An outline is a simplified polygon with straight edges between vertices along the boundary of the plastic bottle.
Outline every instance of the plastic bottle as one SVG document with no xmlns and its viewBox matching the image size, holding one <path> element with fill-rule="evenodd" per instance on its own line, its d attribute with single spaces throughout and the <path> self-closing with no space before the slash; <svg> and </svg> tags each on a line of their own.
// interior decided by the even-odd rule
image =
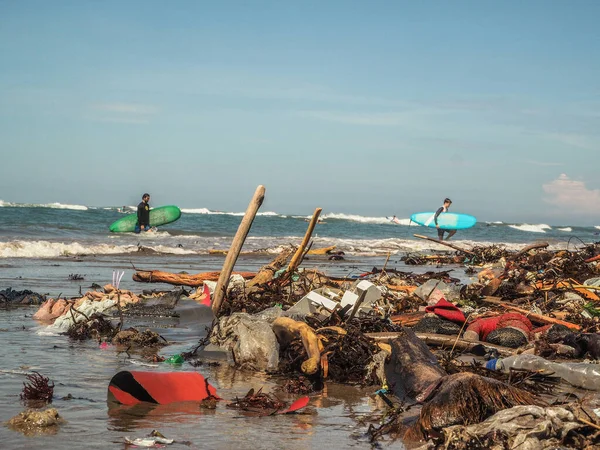
<svg viewBox="0 0 600 450">
<path fill-rule="evenodd" d="M 558 362 L 546 360 L 545 358 L 531 354 L 520 354 L 501 359 L 491 360 L 486 364 L 487 368 L 508 372 L 510 368 L 521 369 L 525 369 L 533 371 L 539 371 L 543 374 L 548 375 L 554 374 L 574 386 L 592 390 L 600 390 L 600 364 L 577 362 Z"/>
<path fill-rule="evenodd" d="M 183 364 L 184 360 L 182 356 L 179 354 L 175 355 L 174 355 L 165 360 L 164 362 L 170 364 Z"/>
</svg>

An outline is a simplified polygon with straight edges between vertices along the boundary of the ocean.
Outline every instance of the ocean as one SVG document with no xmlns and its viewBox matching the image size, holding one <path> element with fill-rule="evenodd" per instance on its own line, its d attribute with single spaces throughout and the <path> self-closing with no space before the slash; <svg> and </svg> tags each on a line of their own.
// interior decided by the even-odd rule
<svg viewBox="0 0 600 450">
<path fill-rule="evenodd" d="M 31 319 L 38 307 L 19 307 L 0 310 L 0 333 L 4 344 L 0 349 L 0 421 L 4 422 L 24 409 L 19 397 L 25 374 L 35 369 L 56 382 L 54 406 L 68 422 L 55 434 L 29 437 L 0 426 L 2 448 L 123 448 L 124 437 L 142 437 L 156 428 L 168 437 L 190 442 L 189 448 L 277 448 L 306 449 L 326 446 L 333 448 L 372 448 L 364 437 L 367 426 L 359 422 L 382 405 L 372 396 L 373 390 L 328 384 L 326 391 L 312 397 L 307 414 L 263 418 L 243 417 L 221 405 L 211 413 L 186 406 L 139 412 L 110 410 L 106 402 L 106 388 L 111 377 L 120 370 L 200 370 L 217 388 L 219 395 L 229 400 L 243 395 L 251 388 L 272 392 L 278 382 L 270 377 L 236 370 L 224 363 L 219 367 L 173 367 L 159 364 L 152 368 L 143 366 L 139 357 L 100 349 L 95 342 L 70 342 L 66 336 L 46 335 L 44 326 Z M 135 269 L 153 269 L 192 273 L 220 270 L 225 257 L 209 251 L 228 249 L 244 212 L 223 212 L 204 209 L 183 209 L 181 219 L 150 234 L 110 234 L 107 226 L 123 216 L 119 206 L 97 207 L 65 204 L 27 205 L 0 201 L 0 288 L 27 289 L 52 296 L 75 296 L 89 289 L 92 283 L 103 285 L 111 281 L 113 269 L 126 271 L 121 287 L 139 292 L 143 289 L 171 289 L 169 285 L 141 285 L 130 280 Z M 436 231 L 411 224 L 404 218 L 398 226 L 385 217 L 369 217 L 325 211 L 315 230 L 313 248 L 336 246 L 336 250 L 344 252 L 344 261 L 333 261 L 325 257 L 309 257 L 302 267 L 318 268 L 331 275 L 350 276 L 382 266 L 390 254 L 389 266 L 408 271 L 432 270 L 431 266 L 404 266 L 400 258 L 410 253 L 452 250 L 438 244 L 414 238 L 415 233 L 436 237 Z M 553 248 L 568 248 L 599 240 L 600 227 L 553 226 L 545 224 L 484 223 L 459 231 L 452 242 L 460 246 L 499 244 L 515 249 L 539 240 L 547 241 Z M 287 244 L 299 244 L 306 230 L 308 216 L 261 211 L 255 220 L 235 269 L 255 271 L 268 262 Z M 177 333 L 177 319 L 165 319 L 164 323 L 141 318 L 133 325 L 156 329 L 174 344 L 163 349 L 161 355 L 168 356 L 193 347 L 203 333 L 184 335 Z M 450 267 L 465 280 L 464 267 Z M 64 399 L 70 393 L 74 399 Z M 404 448 L 399 442 L 394 448 Z"/>
</svg>

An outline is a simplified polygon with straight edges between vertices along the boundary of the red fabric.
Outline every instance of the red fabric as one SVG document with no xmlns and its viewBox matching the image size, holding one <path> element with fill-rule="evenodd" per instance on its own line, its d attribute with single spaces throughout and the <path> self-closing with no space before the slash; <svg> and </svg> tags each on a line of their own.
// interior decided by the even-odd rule
<svg viewBox="0 0 600 450">
<path fill-rule="evenodd" d="M 521 330 L 528 336 L 533 328 L 532 324 L 527 317 L 521 314 L 517 313 L 507 313 L 500 316 L 500 320 L 498 324 L 498 328 L 503 328 L 508 327 L 517 328 Z"/>
<path fill-rule="evenodd" d="M 465 322 L 465 317 L 462 311 L 457 307 L 443 298 L 442 298 L 433 306 L 429 306 L 425 308 L 425 312 L 433 313 L 445 319 L 461 324 Z"/>
<path fill-rule="evenodd" d="M 496 317 L 488 318 L 481 318 L 474 321 L 467 327 L 467 331 L 474 331 L 478 333 L 481 341 L 485 341 L 489 333 L 497 329 L 509 327 L 516 328 L 524 332 L 528 337 L 533 327 L 528 318 L 521 314 L 517 313 L 507 313 Z"/>
</svg>

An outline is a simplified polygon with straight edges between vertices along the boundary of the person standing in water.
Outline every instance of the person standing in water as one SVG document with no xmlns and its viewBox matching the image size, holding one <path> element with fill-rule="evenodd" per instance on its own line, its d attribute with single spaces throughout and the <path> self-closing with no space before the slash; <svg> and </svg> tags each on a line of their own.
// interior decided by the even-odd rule
<svg viewBox="0 0 600 450">
<path fill-rule="evenodd" d="M 446 240 L 450 239 L 451 237 L 455 235 L 457 230 L 448 230 L 441 228 L 438 222 L 438 217 L 442 212 L 447 212 L 452 202 L 449 198 L 445 198 L 444 202 L 442 207 L 438 208 L 434 216 L 434 221 L 438 232 L 438 236 L 439 240 L 444 240 L 444 233 L 448 233 Z"/>
<path fill-rule="evenodd" d="M 150 196 L 148 193 L 144 193 L 142 197 L 142 202 L 140 202 L 137 208 L 137 223 L 135 229 L 135 233 L 139 233 L 142 231 L 150 231 L 151 228 L 149 224 L 149 214 L 150 208 L 149 204 Z"/>
</svg>

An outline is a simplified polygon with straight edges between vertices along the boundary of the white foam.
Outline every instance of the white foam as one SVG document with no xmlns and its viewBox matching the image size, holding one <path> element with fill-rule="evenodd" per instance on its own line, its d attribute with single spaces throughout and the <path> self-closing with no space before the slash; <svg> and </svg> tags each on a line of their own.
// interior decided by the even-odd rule
<svg viewBox="0 0 600 450">
<path fill-rule="evenodd" d="M 180 210 L 183 212 L 181 213 L 192 214 L 218 215 L 242 216 L 246 213 L 242 212 L 230 212 L 216 211 L 212 211 L 207 208 L 184 208 Z M 277 213 L 272 211 L 267 211 L 265 212 L 259 212 L 255 215 L 260 216 L 281 216 Z"/>
<path fill-rule="evenodd" d="M 566 227 L 562 228 L 557 228 L 557 230 L 567 232 L 571 232 L 572 230 L 572 228 L 570 227 Z"/>
<path fill-rule="evenodd" d="M 545 224 L 521 224 L 519 225 L 509 225 L 511 228 L 527 232 L 543 233 L 547 232 L 544 230 L 550 230 L 551 228 L 549 225 Z"/>
<path fill-rule="evenodd" d="M 593 227 L 600 230 L 600 226 L 597 226 Z"/>
<path fill-rule="evenodd" d="M 12 241 L 10 242 L 0 242 L 0 258 L 54 258 L 63 256 L 86 255 L 94 254 L 99 255 L 134 253 L 139 250 L 138 245 L 121 245 L 97 244 L 85 245 L 77 242 L 69 243 L 42 241 Z M 192 254 L 196 251 L 175 247 L 170 247 L 162 245 L 152 247 L 147 247 L 160 253 L 179 254 Z"/>
<path fill-rule="evenodd" d="M 19 203 L 5 202 L 0 199 L 0 206 L 20 207 L 37 208 L 65 209 L 76 210 L 88 210 L 88 207 L 83 205 L 63 204 L 58 202 L 45 204 L 39 204 Z"/>
<path fill-rule="evenodd" d="M 373 217 L 357 215 L 340 213 L 328 213 L 321 216 L 322 219 L 331 219 L 344 220 L 362 223 L 373 224 L 390 224 L 391 220 L 386 217 Z M 401 225 L 409 225 L 411 219 L 398 219 Z M 310 218 L 311 216 L 307 216 Z"/>
<path fill-rule="evenodd" d="M 88 206 L 81 205 L 63 204 L 55 202 L 55 203 L 44 204 L 36 205 L 31 205 L 34 207 L 44 207 L 56 209 L 60 209 L 81 210 L 88 210 Z"/>
</svg>

